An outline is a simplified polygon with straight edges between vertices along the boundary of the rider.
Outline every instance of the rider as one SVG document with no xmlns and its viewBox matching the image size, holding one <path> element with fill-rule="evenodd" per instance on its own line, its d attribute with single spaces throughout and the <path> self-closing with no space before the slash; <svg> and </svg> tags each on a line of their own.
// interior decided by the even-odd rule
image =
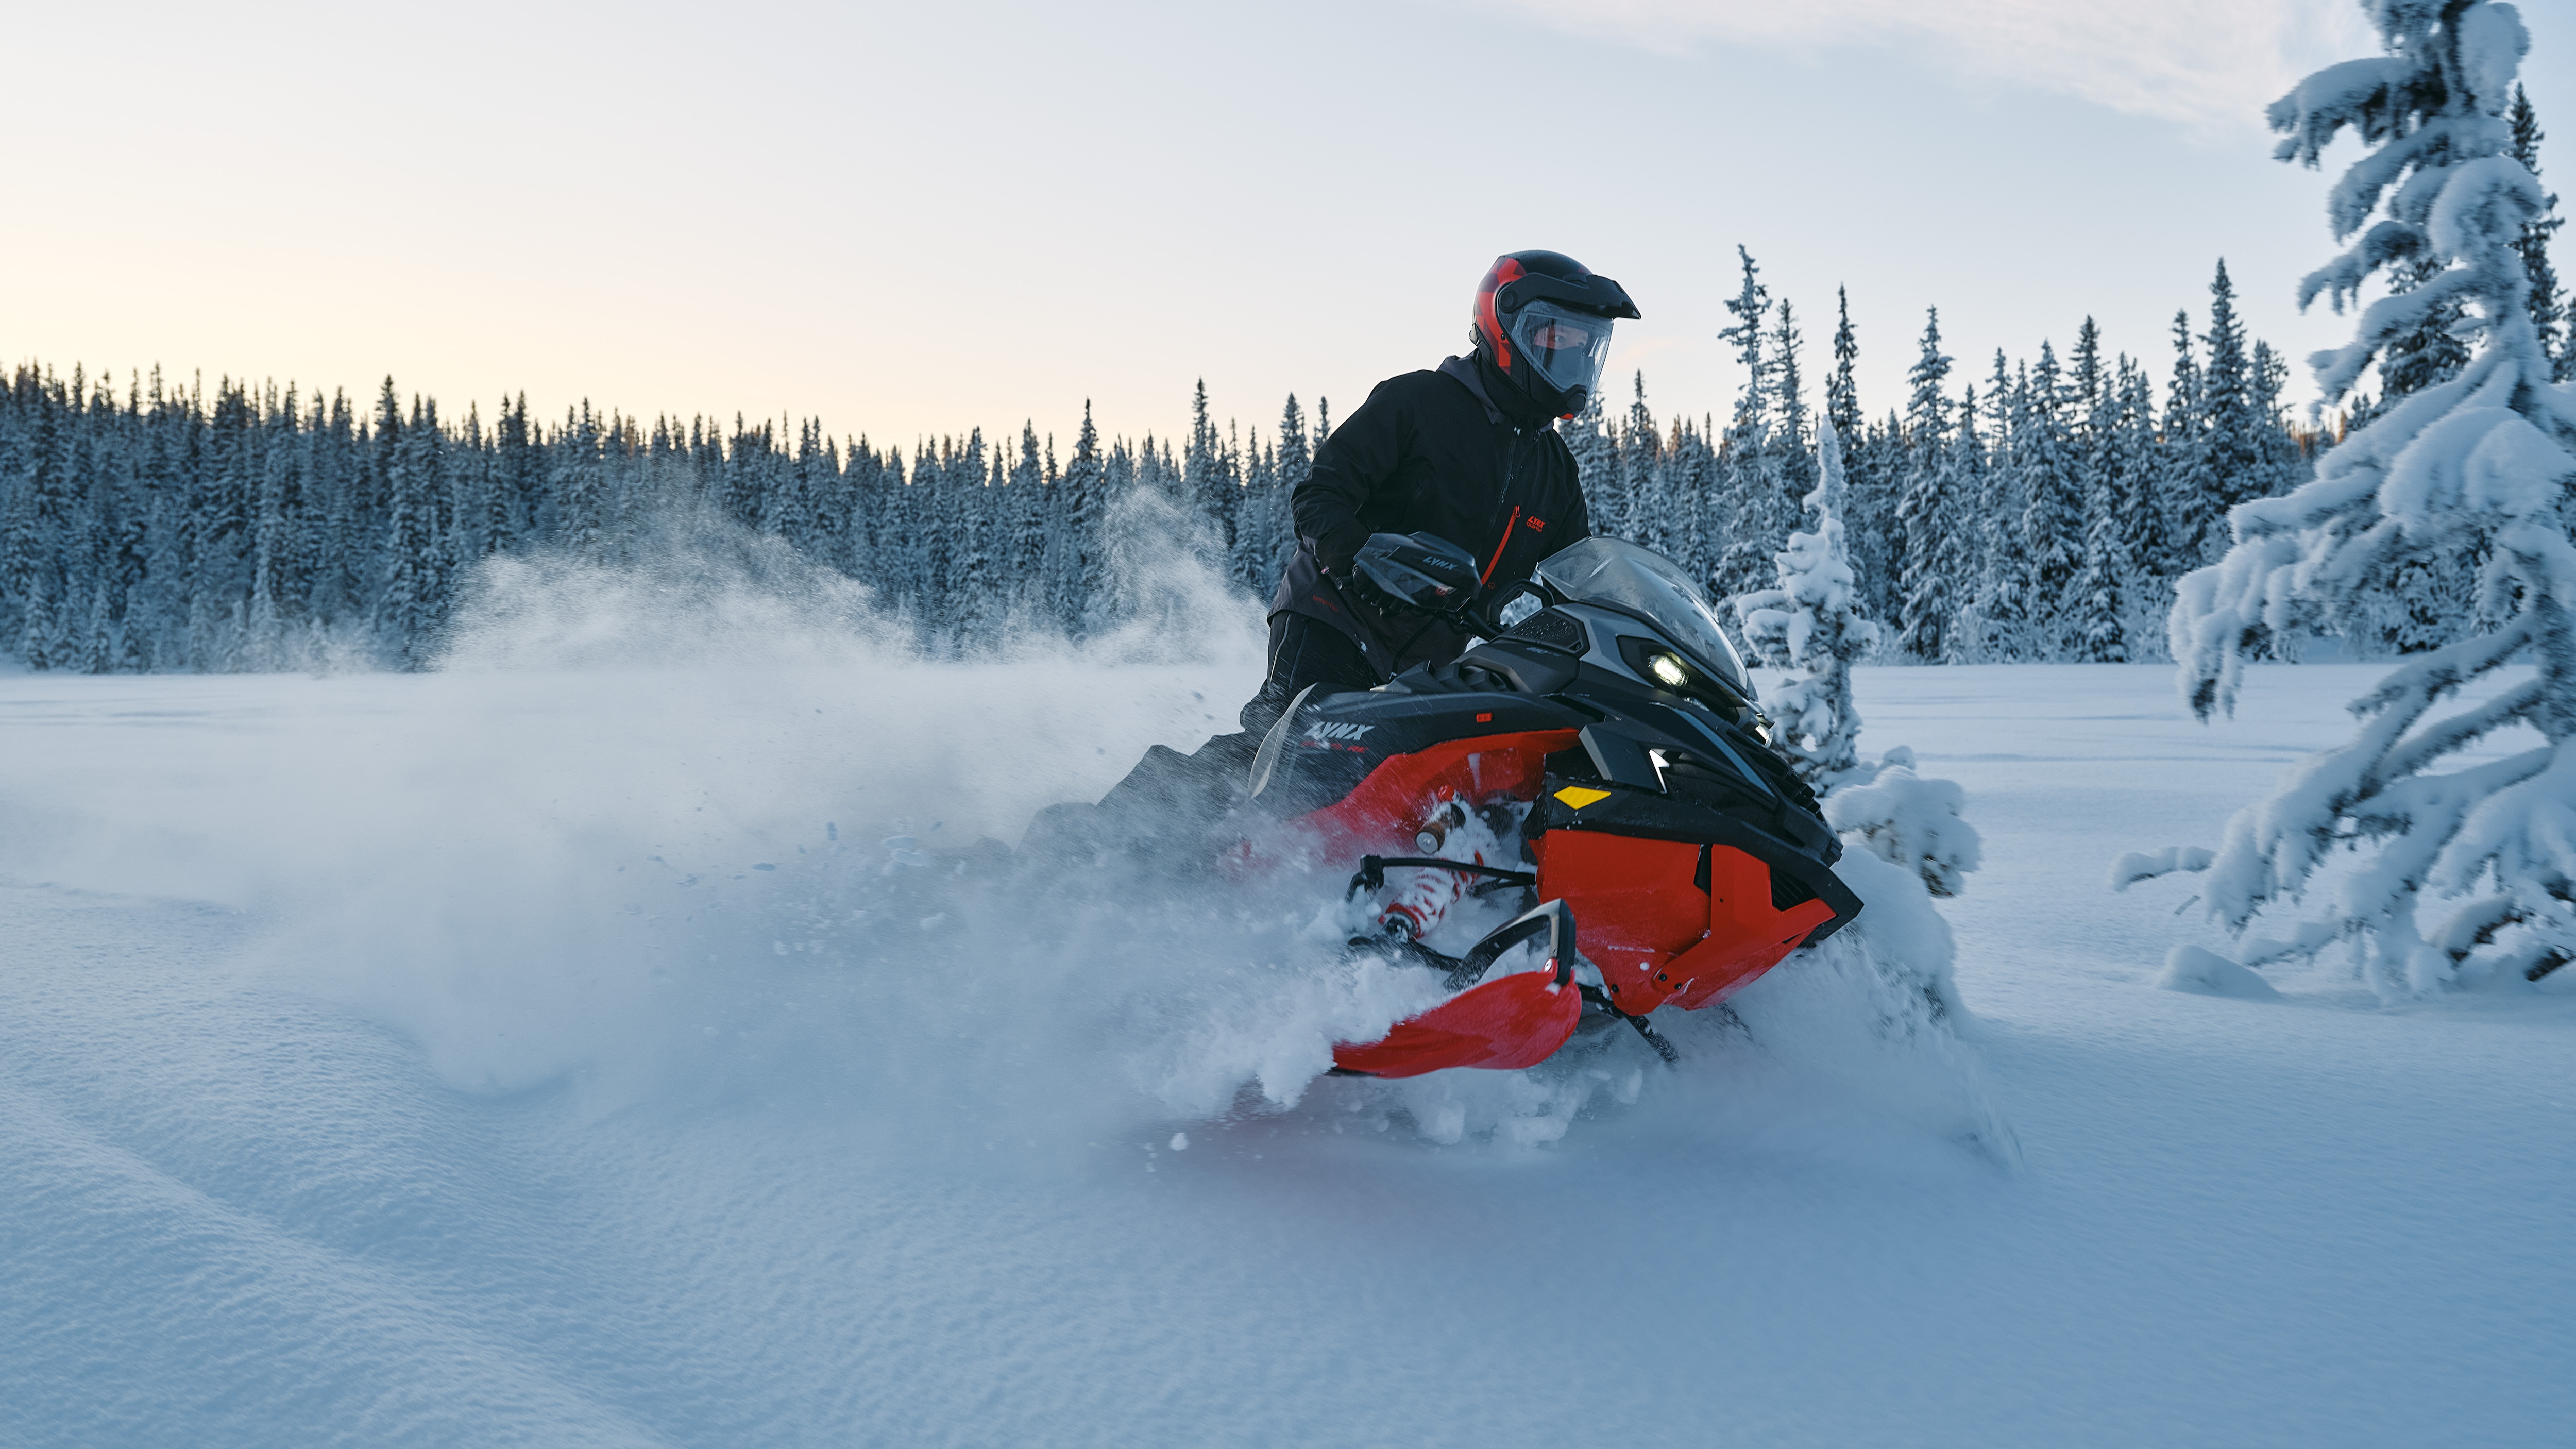
<svg viewBox="0 0 2576 1449">
<path fill-rule="evenodd" d="M 1141 833 L 1163 812 L 1213 813 L 1230 801 L 1260 740 L 1300 691 L 1313 684 L 1369 690 L 1415 664 L 1448 662 L 1464 651 L 1470 639 L 1448 623 L 1381 595 L 1353 567 L 1372 535 L 1429 533 L 1472 552 L 1486 591 L 1524 580 L 1543 558 L 1588 536 L 1589 522 L 1576 463 L 1552 423 L 1580 411 L 1598 382 L 1614 319 L 1641 315 L 1621 286 L 1557 252 L 1527 249 L 1497 258 L 1476 289 L 1469 354 L 1386 380 L 1325 440 L 1290 501 L 1299 541 L 1270 607 L 1267 681 L 1239 713 L 1244 734 L 1217 736 L 1190 757 L 1159 745 L 1101 801 L 1101 812 L 1054 806 L 1033 823 L 1031 840 L 1094 839 L 1101 828 Z"/>
<path fill-rule="evenodd" d="M 1468 637 L 1443 621 L 1396 605 L 1353 571 L 1354 558 L 1373 534 L 1428 532 L 1472 552 L 1487 591 L 1526 579 L 1539 560 L 1589 535 L 1589 521 L 1575 460 L 1551 424 L 1580 410 L 1597 384 L 1614 319 L 1641 315 L 1622 287 L 1560 253 L 1530 249 L 1499 257 L 1480 281 L 1473 307 L 1470 354 L 1386 380 L 1318 448 L 1311 474 L 1291 495 L 1299 544 L 1271 604 L 1267 683 L 1241 711 L 1241 724 L 1256 742 L 1305 686 L 1319 683 L 1367 690 L 1418 663 L 1447 663 L 1467 647 Z"/>
</svg>

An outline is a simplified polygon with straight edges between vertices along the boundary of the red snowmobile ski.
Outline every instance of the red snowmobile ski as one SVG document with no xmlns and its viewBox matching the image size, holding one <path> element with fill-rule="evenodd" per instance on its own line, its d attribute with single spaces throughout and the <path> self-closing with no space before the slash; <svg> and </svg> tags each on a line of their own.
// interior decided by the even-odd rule
<svg viewBox="0 0 2576 1449">
<path fill-rule="evenodd" d="M 1674 1050 L 1645 1018 L 1663 1005 L 1692 1011 L 1719 1004 L 1800 946 L 1822 940 L 1854 918 L 1862 904 L 1831 869 L 1841 850 L 1809 791 L 1771 750 L 1741 662 L 1697 585 L 1659 554 L 1618 540 L 1587 539 L 1545 560 L 1533 578 L 1471 615 L 1448 603 L 1474 594 L 1474 561 L 1436 537 L 1379 535 L 1359 566 L 1384 593 L 1496 634 L 1448 666 L 1412 669 L 1376 691 L 1302 694 L 1264 739 L 1252 766 L 1250 806 L 1277 826 L 1261 849 L 1354 868 L 1350 892 L 1370 896 L 1379 934 L 1352 941 L 1442 972 L 1451 996 L 1373 1041 L 1336 1047 L 1337 1073 L 1399 1078 L 1451 1067 L 1524 1068 L 1548 1059 L 1589 1019 L 1626 1021 L 1670 1061 Z M 1514 888 L 1535 906 L 1456 958 L 1422 943 L 1459 899 Z M 1544 966 L 1485 979 L 1501 957 L 1532 941 Z"/>
</svg>

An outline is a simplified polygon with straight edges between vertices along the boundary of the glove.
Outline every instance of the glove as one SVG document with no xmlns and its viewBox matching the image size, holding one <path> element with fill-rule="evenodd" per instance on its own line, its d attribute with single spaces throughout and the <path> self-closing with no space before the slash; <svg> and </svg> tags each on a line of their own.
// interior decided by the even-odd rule
<svg viewBox="0 0 2576 1449">
<path fill-rule="evenodd" d="M 1347 588 L 1381 612 L 1437 616 L 1471 603 L 1479 590 L 1474 558 L 1456 544 L 1424 532 L 1408 536 L 1382 532 L 1371 536 L 1347 571 Z"/>
<path fill-rule="evenodd" d="M 1328 575 L 1346 598 L 1362 603 L 1382 615 L 1392 617 L 1421 612 L 1411 602 L 1383 589 L 1363 571 L 1354 566 L 1337 575 Z"/>
</svg>

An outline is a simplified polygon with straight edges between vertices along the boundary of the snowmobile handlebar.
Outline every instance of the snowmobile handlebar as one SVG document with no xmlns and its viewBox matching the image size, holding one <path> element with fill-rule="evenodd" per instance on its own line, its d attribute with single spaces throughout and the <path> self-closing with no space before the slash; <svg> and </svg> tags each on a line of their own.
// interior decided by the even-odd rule
<svg viewBox="0 0 2576 1449">
<path fill-rule="evenodd" d="M 1459 623 L 1481 590 L 1474 557 L 1458 545 L 1431 533 L 1402 534 L 1381 533 L 1372 535 L 1355 556 L 1349 575 L 1363 597 L 1381 609 L 1412 610 Z"/>
</svg>

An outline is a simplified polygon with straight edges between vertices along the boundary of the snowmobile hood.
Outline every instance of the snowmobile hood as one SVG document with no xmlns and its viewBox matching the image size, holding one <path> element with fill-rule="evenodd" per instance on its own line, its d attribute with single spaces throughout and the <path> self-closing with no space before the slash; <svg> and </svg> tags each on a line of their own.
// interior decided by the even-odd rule
<svg viewBox="0 0 2576 1449">
<path fill-rule="evenodd" d="M 1754 697 L 1745 666 L 1704 593 L 1687 575 L 1661 556 L 1630 542 L 1596 536 L 1573 544 L 1539 563 L 1532 577 L 1566 600 L 1597 603 L 1639 614 L 1662 629 L 1669 639 L 1747 700 Z"/>
</svg>

